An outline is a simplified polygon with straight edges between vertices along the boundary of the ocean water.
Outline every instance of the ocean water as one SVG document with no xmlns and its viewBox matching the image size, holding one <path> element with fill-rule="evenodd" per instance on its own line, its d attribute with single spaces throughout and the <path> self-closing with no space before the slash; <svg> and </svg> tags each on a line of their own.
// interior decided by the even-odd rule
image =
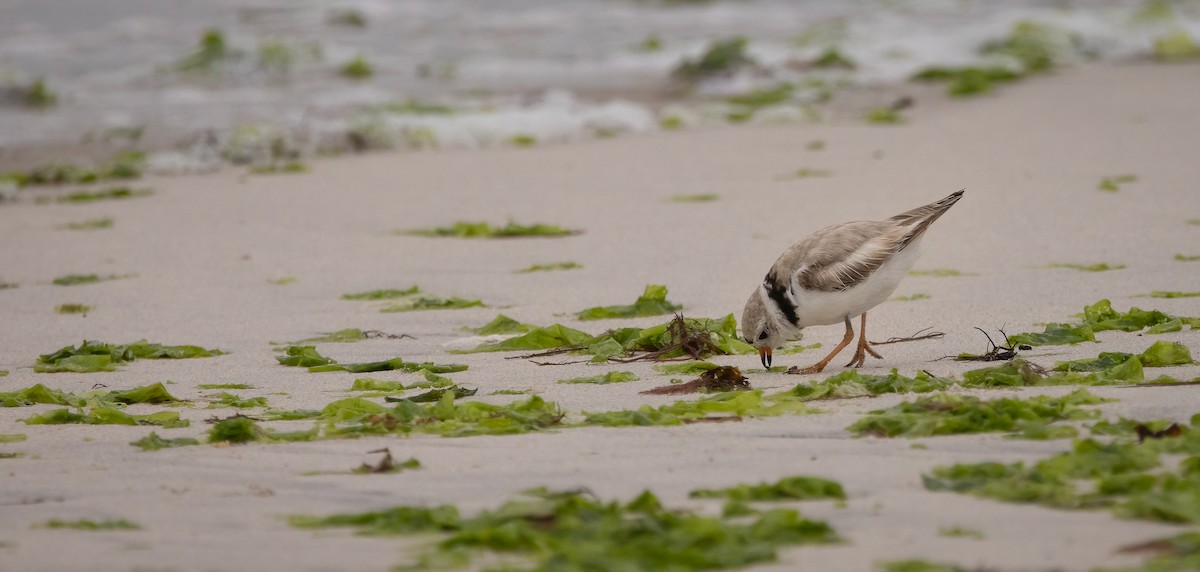
<svg viewBox="0 0 1200 572">
<path fill-rule="evenodd" d="M 789 83 L 804 87 L 761 117 L 784 121 L 820 118 L 818 103 L 843 88 L 901 82 L 928 66 L 1012 65 L 979 49 L 1010 34 L 1020 21 L 1036 22 L 1056 31 L 1063 44 L 1057 63 L 1148 58 L 1157 37 L 1181 32 L 1200 39 L 1200 1 L 876 0 L 714 0 L 706 2 L 619 0 L 416 0 L 308 1 L 286 0 L 1 0 L 0 5 L 0 150 L 138 137 L 138 144 L 165 151 L 155 162 L 161 170 L 185 170 L 225 160 L 256 161 L 272 145 L 300 154 L 360 149 L 544 143 L 659 129 L 669 115 L 677 125 L 729 120 L 722 97 Z M 681 62 L 699 57 L 714 42 L 736 37 L 746 38 L 745 54 L 756 64 L 698 82 L 682 82 L 671 73 Z M 22 90 L 39 79 L 58 96 L 56 105 L 40 110 L 22 102 Z M 207 30 L 220 31 L 224 56 L 205 63 L 194 57 Z M 855 63 L 854 69 L 815 69 L 810 63 L 831 48 Z M 361 56 L 375 72 L 369 78 L 351 79 L 340 72 L 347 63 Z"/>
</svg>

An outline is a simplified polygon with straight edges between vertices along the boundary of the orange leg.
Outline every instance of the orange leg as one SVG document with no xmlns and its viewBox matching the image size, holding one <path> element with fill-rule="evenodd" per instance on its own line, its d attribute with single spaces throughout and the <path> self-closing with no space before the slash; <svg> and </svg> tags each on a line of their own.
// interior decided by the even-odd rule
<svg viewBox="0 0 1200 572">
<path fill-rule="evenodd" d="M 846 330 L 843 340 L 839 344 L 832 352 L 819 362 L 811 366 L 802 369 L 795 366 L 792 367 L 786 372 L 790 374 L 811 374 L 820 373 L 829 362 L 841 351 L 853 341 L 854 334 L 850 319 L 848 316 L 844 318 Z"/>
<path fill-rule="evenodd" d="M 860 367 L 864 364 L 866 352 L 878 359 L 882 358 L 876 351 L 872 349 L 867 341 L 865 333 L 866 325 L 866 321 L 867 313 L 861 315 L 861 322 L 859 336 L 859 342 L 855 353 L 850 363 L 847 364 L 846 367 Z"/>
</svg>

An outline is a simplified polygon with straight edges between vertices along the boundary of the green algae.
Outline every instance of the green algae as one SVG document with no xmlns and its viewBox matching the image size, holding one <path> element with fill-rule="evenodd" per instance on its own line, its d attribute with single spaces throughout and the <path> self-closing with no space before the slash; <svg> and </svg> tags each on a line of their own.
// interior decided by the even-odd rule
<svg viewBox="0 0 1200 572">
<path fill-rule="evenodd" d="M 80 396 L 67 392 L 50 389 L 39 383 L 31 387 L 11 392 L 0 392 L 0 407 L 17 407 L 38 404 L 69 405 L 80 407 L 87 405 L 102 406 L 121 406 L 136 403 L 151 403 L 155 404 L 176 403 L 181 402 L 169 393 L 163 384 L 161 382 L 126 390 L 116 390 L 107 392 L 93 391 Z"/>
<path fill-rule="evenodd" d="M 198 389 L 230 389 L 239 390 L 254 389 L 255 387 L 251 385 L 242 383 L 222 383 L 218 384 L 199 384 L 195 387 Z"/>
<path fill-rule="evenodd" d="M 55 308 L 56 313 L 65 314 L 85 314 L 95 308 L 94 307 L 82 304 L 74 303 L 70 303 L 66 304 L 61 304 Z"/>
<path fill-rule="evenodd" d="M 0 443 L 7 443 L 22 442 L 26 441 L 27 437 L 25 434 L 21 434 L 0 434 Z"/>
<path fill-rule="evenodd" d="M 777 175 L 774 178 L 775 181 L 785 181 L 812 178 L 820 178 L 832 176 L 832 171 L 826 169 L 806 168 L 802 168 L 785 174 Z"/>
<path fill-rule="evenodd" d="M 183 359 L 212 357 L 225 353 L 219 350 L 190 345 L 180 345 L 174 346 L 151 343 L 144 340 L 121 345 L 85 340 L 78 347 L 67 346 L 55 352 L 41 355 L 34 366 L 34 371 L 40 373 L 114 371 L 116 365 L 140 359 Z"/>
<path fill-rule="evenodd" d="M 650 284 L 646 286 L 642 295 L 631 305 L 620 305 L 591 308 L 578 312 L 577 317 L 582 321 L 653 316 L 669 314 L 683 307 L 667 301 L 668 290 L 666 286 Z"/>
<path fill-rule="evenodd" d="M 98 275 L 94 274 L 72 274 L 55 278 L 52 283 L 59 286 L 71 286 L 96 283 L 106 279 Z M 109 279 L 115 279 L 117 276 L 113 276 Z"/>
<path fill-rule="evenodd" d="M 1137 176 L 1130 174 L 1104 177 L 1098 185 L 1098 190 L 1109 192 L 1116 192 L 1120 190 L 1120 186 L 1124 184 L 1132 183 L 1137 181 Z"/>
<path fill-rule="evenodd" d="M 1111 265 L 1104 263 L 1084 264 L 1072 263 L 1052 263 L 1046 266 L 1049 268 L 1063 268 L 1089 272 L 1100 272 L 1124 269 L 1127 266 L 1119 264 Z"/>
<path fill-rule="evenodd" d="M 812 500 L 828 499 L 845 500 L 846 496 L 841 484 L 835 481 L 816 477 L 804 476 L 791 476 L 772 483 L 760 483 L 756 485 L 738 485 L 734 487 L 719 489 L 702 489 L 694 490 L 689 493 L 689 498 L 724 498 L 737 502 L 760 501 Z"/>
<path fill-rule="evenodd" d="M 1200 46 L 1185 30 L 1177 30 L 1157 38 L 1153 41 L 1153 53 L 1156 60 L 1163 62 L 1182 62 L 1200 59 Z"/>
<path fill-rule="evenodd" d="M 149 196 L 153 194 L 153 190 L 144 188 L 136 189 L 129 187 L 112 187 L 95 191 L 78 191 L 59 196 L 53 200 L 60 203 L 88 203 L 107 200 L 119 200 Z"/>
<path fill-rule="evenodd" d="M 363 55 L 359 55 L 346 63 L 340 68 L 339 72 L 342 76 L 353 79 L 367 79 L 374 75 L 374 67 Z"/>
<path fill-rule="evenodd" d="M 478 328 L 467 328 L 467 331 L 474 333 L 481 336 L 516 334 L 527 333 L 539 328 L 536 325 L 521 323 L 503 314 L 499 314 L 490 322 Z"/>
<path fill-rule="evenodd" d="M 970 538 L 976 540 L 984 540 L 985 536 L 981 530 L 958 525 L 950 527 L 942 527 L 938 529 L 939 536 L 954 538 Z"/>
<path fill-rule="evenodd" d="M 1061 398 L 1038 396 L 1026 399 L 1003 398 L 985 401 L 975 397 L 947 394 L 938 394 L 899 404 L 889 409 L 873 411 L 849 427 L 849 431 L 859 435 L 866 434 L 883 437 L 920 437 L 969 433 L 1018 431 L 1028 424 L 1043 424 L 1057 421 L 1090 418 L 1099 415 L 1099 411 L 1081 409 L 1081 405 L 1094 405 L 1105 401 L 1085 390 L 1081 389 Z"/>
<path fill-rule="evenodd" d="M 358 398 L 347 398 L 327 405 L 316 419 L 326 422 L 325 436 L 346 436 L 395 433 L 399 434 L 422 433 L 453 437 L 517 434 L 543 430 L 560 425 L 563 414 L 554 403 L 546 402 L 537 396 L 503 405 L 457 400 L 453 392 L 445 392 L 437 402 L 424 404 L 402 399 L 391 408 Z"/>
<path fill-rule="evenodd" d="M 76 402 L 78 398 L 72 394 L 48 388 L 41 384 L 36 384 L 30 387 L 10 392 L 0 392 L 0 406 L 7 407 L 18 407 L 39 404 L 67 405 Z"/>
<path fill-rule="evenodd" d="M 722 40 L 714 40 L 699 58 L 683 60 L 671 73 L 674 77 L 689 81 L 695 82 L 717 76 L 730 74 L 742 68 L 754 66 L 755 62 L 746 53 L 747 40 L 741 36 Z"/>
<path fill-rule="evenodd" d="M 896 125 L 904 122 L 903 116 L 900 111 L 892 107 L 879 106 L 871 109 L 867 112 L 865 118 L 868 123 L 884 125 Z"/>
<path fill-rule="evenodd" d="M 890 301 L 903 302 L 912 301 L 916 301 L 928 299 L 932 296 L 922 293 L 917 293 L 907 296 L 897 296 L 888 300 Z"/>
<path fill-rule="evenodd" d="M 1200 297 L 1200 292 L 1163 291 L 1152 291 L 1149 295 L 1149 297 L 1158 298 L 1167 298 L 1165 299 L 1181 298 Z"/>
<path fill-rule="evenodd" d="M 1070 32 L 1041 22 L 1023 20 L 1015 23 L 1007 36 L 984 44 L 979 51 L 984 55 L 997 55 L 1009 57 L 1019 62 L 1024 72 L 1032 74 L 1048 72 L 1075 55 L 1079 50 L 1079 38 Z"/>
<path fill-rule="evenodd" d="M 549 237 L 561 237 L 579 234 L 580 231 L 568 229 L 555 225 L 538 223 L 531 225 L 525 225 L 510 221 L 504 226 L 493 226 L 486 222 L 471 222 L 459 221 L 448 227 L 441 227 L 403 231 L 397 231 L 397 234 L 434 237 L 479 238 Z"/>
<path fill-rule="evenodd" d="M 638 426 L 678 425 L 704 418 L 715 417 L 769 417 L 790 414 L 804 414 L 814 412 L 801 402 L 779 396 L 764 397 L 762 390 L 726 392 L 707 396 L 695 401 L 678 401 L 672 404 L 656 407 L 645 405 L 636 410 L 624 410 L 594 413 L 584 412 L 585 418 L 581 425 L 595 425 L 611 427 Z"/>
<path fill-rule="evenodd" d="M 170 411 L 159 412 L 145 415 L 134 415 L 109 407 L 93 407 L 85 413 L 81 412 L 75 413 L 68 409 L 51 410 L 22 420 L 27 425 L 87 424 L 92 425 L 110 424 L 117 425 L 152 425 L 167 428 L 178 428 L 190 426 L 190 422 L 185 419 L 180 419 L 178 412 Z"/>
<path fill-rule="evenodd" d="M 837 535 L 826 523 L 802 518 L 796 510 L 776 509 L 745 517 L 711 517 L 664 507 L 655 495 L 647 490 L 628 503 L 603 501 L 581 491 L 552 491 L 542 488 L 525 491 L 524 496 L 469 518 L 462 517 L 456 507 L 447 504 L 431 508 L 403 506 L 376 512 L 334 515 L 327 517 L 293 516 L 288 519 L 293 526 L 309 529 L 350 527 L 367 536 L 435 534 L 438 542 L 406 569 L 427 569 L 443 562 L 465 567 L 475 559 L 493 561 L 499 556 L 519 557 L 521 562 L 538 570 L 660 570 L 740 568 L 755 563 L 775 561 L 777 550 L 788 546 L 837 542 Z"/>
<path fill-rule="evenodd" d="M 639 380 L 640 378 L 632 372 L 626 371 L 611 371 L 604 374 L 594 376 L 580 377 L 559 380 L 558 383 L 563 384 L 601 384 L 622 383 Z"/>
<path fill-rule="evenodd" d="M 534 264 L 528 267 L 513 272 L 516 273 L 528 273 L 548 271 L 568 270 L 579 269 L 583 268 L 583 266 L 575 262 L 570 261 L 545 264 Z"/>
<path fill-rule="evenodd" d="M 243 398 L 239 396 L 225 392 L 221 392 L 213 395 L 205 396 L 205 398 L 210 400 L 209 409 L 226 408 L 249 408 L 266 407 L 268 403 L 267 397 L 261 397 Z"/>
<path fill-rule="evenodd" d="M 1109 509 L 1119 517 L 1193 524 L 1200 522 L 1200 459 L 1200 432 L 1183 424 L 1175 432 L 1138 443 L 1132 434 L 1105 444 L 1090 438 L 1076 441 L 1072 450 L 1027 465 L 1023 463 L 1003 464 L 994 462 L 936 467 L 931 474 L 922 476 L 928 490 L 961 492 L 1009 502 L 1032 503 L 1055 508 L 1074 509 Z M 1164 464 L 1163 456 L 1189 455 L 1181 462 Z"/>
<path fill-rule="evenodd" d="M 387 289 L 374 290 L 352 294 L 344 294 L 340 297 L 345 300 L 386 300 L 402 298 L 421 293 L 419 286 L 413 286 L 405 290 Z"/>
<path fill-rule="evenodd" d="M 1082 322 L 1076 324 L 1054 323 L 1046 325 L 1042 333 L 1018 333 L 1008 337 L 1009 342 L 1014 345 L 1022 344 L 1036 346 L 1073 344 L 1086 341 L 1095 341 L 1095 333 L 1114 330 L 1129 332 L 1135 332 L 1148 328 L 1152 328 L 1178 320 L 1182 324 L 1187 323 L 1194 329 L 1200 327 L 1200 318 L 1177 318 L 1156 310 L 1145 310 L 1135 307 L 1124 313 L 1114 310 L 1109 300 L 1105 299 L 1085 307 L 1082 316 Z M 1161 327 L 1155 334 L 1163 332 Z"/>
<path fill-rule="evenodd" d="M 882 572 L 968 572 L 965 568 L 952 564 L 931 561 L 920 559 L 905 559 L 901 560 L 881 561 L 876 564 L 876 569 Z"/>
<path fill-rule="evenodd" d="M 841 69 L 852 70 L 858 67 L 855 62 L 834 48 L 828 48 L 810 62 L 811 67 L 822 69 Z"/>
<path fill-rule="evenodd" d="M 252 442 L 274 443 L 285 442 L 310 441 L 316 438 L 318 434 L 317 430 L 286 432 L 279 432 L 260 427 L 255 420 L 248 417 L 237 416 L 218 421 L 208 432 L 208 443 L 219 443 L 242 444 Z"/>
<path fill-rule="evenodd" d="M 531 351 L 580 346 L 593 339 L 593 335 L 558 324 L 545 327 L 536 327 L 522 335 L 492 343 L 485 343 L 471 350 L 457 350 L 450 353 L 466 353 L 508 351 Z"/>
<path fill-rule="evenodd" d="M 59 229 L 74 230 L 95 230 L 112 228 L 114 224 L 114 220 L 109 217 L 94 219 L 88 219 L 83 221 L 67 223 L 58 227 Z"/>
<path fill-rule="evenodd" d="M 449 395 L 456 399 L 477 395 L 478 389 L 460 387 L 452 384 L 451 386 L 443 388 L 432 389 L 426 392 L 410 397 L 385 397 L 385 402 L 395 403 L 405 401 L 413 403 L 428 403 L 440 401 L 444 396 Z"/>
<path fill-rule="evenodd" d="M 1191 255 L 1177 254 L 1174 256 L 1174 260 L 1182 262 L 1193 262 L 1200 261 L 1200 255 Z"/>
<path fill-rule="evenodd" d="M 1115 569 L 1121 572 L 1183 572 L 1200 569 L 1200 532 L 1191 531 L 1181 533 L 1171 537 L 1153 540 L 1143 543 L 1122 548 L 1120 552 L 1139 550 L 1155 551 L 1156 555 L 1135 568 L 1127 568 Z M 1116 572 L 1111 569 L 1102 569 L 1106 572 Z"/>
<path fill-rule="evenodd" d="M 89 184 L 107 180 L 122 179 L 135 179 L 141 177 L 145 161 L 145 154 L 138 151 L 125 151 L 117 154 L 107 162 L 92 169 L 69 163 L 53 162 L 36 167 L 28 171 L 0 173 L 0 179 L 12 180 L 18 187 L 52 185 L 79 184 Z"/>
<path fill-rule="evenodd" d="M 197 445 L 200 443 L 197 439 L 185 437 L 168 439 L 159 436 L 156 432 L 153 432 L 146 437 L 130 443 L 130 445 L 138 447 L 146 451 L 155 451 L 168 448 Z"/>
<path fill-rule="evenodd" d="M 274 345 L 297 346 L 302 346 L 313 345 L 319 343 L 353 343 L 361 341 L 368 338 L 368 334 L 362 330 L 357 328 L 347 328 L 315 337 L 289 342 L 280 343 Z"/>
<path fill-rule="evenodd" d="M 67 529 L 89 531 L 133 530 L 142 530 L 141 526 L 127 520 L 123 519 L 96 521 L 86 519 L 71 521 L 67 521 L 54 519 L 39 526 L 43 528 L 58 529 Z"/>
<path fill-rule="evenodd" d="M 798 384 L 787 393 L 802 401 L 855 398 L 891 393 L 926 393 L 947 389 L 956 383 L 955 379 L 934 377 L 922 371 L 912 378 L 900 375 L 896 369 L 885 375 L 862 374 L 856 369 L 850 369 L 820 381 L 814 380 Z"/>
<path fill-rule="evenodd" d="M 947 84 L 947 94 L 953 97 L 969 97 L 991 93 L 996 85 L 1014 82 L 1022 79 L 1022 74 L 1003 67 L 979 67 L 969 66 L 956 68 L 946 67 L 933 67 L 924 69 L 911 76 L 913 81 Z"/>
<path fill-rule="evenodd" d="M 303 346 L 293 345 L 284 349 L 285 356 L 276 357 L 277 361 L 282 365 L 296 367 L 309 367 L 320 366 L 335 363 L 333 359 L 320 355 L 314 345 L 307 345 Z"/>
<path fill-rule="evenodd" d="M 716 194 L 691 194 L 687 195 L 674 195 L 670 197 L 670 201 L 676 203 L 699 203 L 714 202 L 720 199 L 720 195 Z"/>
<path fill-rule="evenodd" d="M 181 72 L 211 72 L 215 66 L 223 62 L 240 58 L 240 52 L 229 48 L 225 39 L 224 33 L 220 30 L 213 28 L 203 32 L 196 50 L 178 63 L 175 67 Z"/>
<path fill-rule="evenodd" d="M 486 307 L 482 301 L 457 297 L 444 298 L 439 296 L 424 294 L 419 294 L 398 300 L 380 309 L 383 313 L 393 313 L 426 310 L 459 309 L 478 307 Z"/>
</svg>

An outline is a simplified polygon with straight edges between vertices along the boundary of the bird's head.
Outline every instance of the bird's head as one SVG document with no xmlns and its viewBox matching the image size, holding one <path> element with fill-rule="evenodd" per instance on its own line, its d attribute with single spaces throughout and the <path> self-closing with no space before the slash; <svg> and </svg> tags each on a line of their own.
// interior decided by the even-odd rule
<svg viewBox="0 0 1200 572">
<path fill-rule="evenodd" d="M 783 327 L 779 325 L 774 313 L 769 311 L 764 300 L 765 296 L 761 286 L 756 289 L 747 302 L 744 309 L 741 322 L 743 337 L 746 342 L 757 348 L 763 365 L 767 368 L 771 366 L 773 349 L 783 344 L 788 336 Z"/>
</svg>

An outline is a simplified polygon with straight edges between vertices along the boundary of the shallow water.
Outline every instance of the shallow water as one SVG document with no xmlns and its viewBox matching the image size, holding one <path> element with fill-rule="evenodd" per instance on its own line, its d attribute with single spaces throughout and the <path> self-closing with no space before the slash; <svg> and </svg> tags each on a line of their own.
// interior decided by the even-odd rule
<svg viewBox="0 0 1200 572">
<path fill-rule="evenodd" d="M 67 145 L 114 128 L 147 126 L 144 143 L 164 146 L 209 130 L 223 134 L 237 126 L 252 123 L 307 130 L 312 140 L 344 133 L 366 106 L 410 99 L 454 102 L 474 108 L 473 113 L 388 125 L 387 129 L 430 129 L 437 145 L 476 145 L 507 141 L 516 133 L 530 133 L 540 140 L 567 140 L 604 131 L 640 131 L 658 128 L 654 114 L 663 104 L 684 97 L 669 73 L 681 61 L 701 53 L 712 40 L 738 36 L 749 38 L 748 53 L 761 65 L 755 71 L 699 85 L 688 96 L 735 93 L 783 81 L 802 81 L 814 73 L 802 63 L 833 46 L 859 65 L 822 81 L 853 85 L 898 82 L 925 66 L 976 62 L 980 44 L 1006 34 L 1020 19 L 1046 22 L 1076 34 L 1087 54 L 1102 58 L 1126 58 L 1148 54 L 1154 37 L 1176 28 L 1200 37 L 1200 7 L 1197 2 L 1177 2 L 1170 18 L 1146 16 L 1144 1 L 883 1 L 847 3 L 836 0 L 731 0 L 696 3 L 619 0 L 534 1 L 530 0 L 372 0 L 355 2 L 267 0 L 8 0 L 0 4 L 0 85 L 21 85 L 40 77 L 59 95 L 59 105 L 42 112 L 12 102 L 0 102 L 0 151 L 34 145 Z M 200 73 L 179 71 L 179 63 L 195 50 L 206 29 L 221 29 L 230 48 L 242 55 Z M 360 53 L 375 67 L 373 78 L 351 81 L 337 70 Z M 334 17 L 349 10 L 364 17 L 364 27 L 333 23 Z M 653 36 L 662 48 L 648 52 L 638 46 Z M 630 100 L 629 104 L 597 106 L 615 99 Z"/>
</svg>

